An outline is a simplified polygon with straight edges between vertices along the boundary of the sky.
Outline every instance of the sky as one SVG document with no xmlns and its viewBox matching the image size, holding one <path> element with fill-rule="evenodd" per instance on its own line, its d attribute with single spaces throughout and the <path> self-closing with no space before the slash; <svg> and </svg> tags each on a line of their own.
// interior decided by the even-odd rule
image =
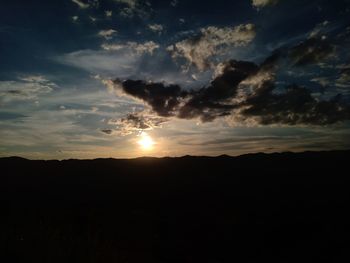
<svg viewBox="0 0 350 263">
<path fill-rule="evenodd" d="M 224 155 L 236 155 L 259 152 L 310 151 L 350 149 L 350 0 L 236 0 L 197 1 L 185 0 L 2 0 L 0 12 L 0 156 L 20 156 L 33 159 L 104 158 L 131 158 L 143 156 Z"/>
</svg>

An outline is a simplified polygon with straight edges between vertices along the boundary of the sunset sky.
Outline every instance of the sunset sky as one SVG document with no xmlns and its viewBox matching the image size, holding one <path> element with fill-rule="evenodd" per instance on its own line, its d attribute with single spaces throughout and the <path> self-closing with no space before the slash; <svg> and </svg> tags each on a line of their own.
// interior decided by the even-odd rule
<svg viewBox="0 0 350 263">
<path fill-rule="evenodd" d="M 267 152 L 350 149 L 350 0 L 236 0 L 197 1 L 185 0 L 3 0 L 0 9 L 0 156 L 19 156 L 35 159 L 95 158 L 101 157 L 128 158 L 143 156 L 222 155 L 235 155 L 259 152 Z"/>
</svg>

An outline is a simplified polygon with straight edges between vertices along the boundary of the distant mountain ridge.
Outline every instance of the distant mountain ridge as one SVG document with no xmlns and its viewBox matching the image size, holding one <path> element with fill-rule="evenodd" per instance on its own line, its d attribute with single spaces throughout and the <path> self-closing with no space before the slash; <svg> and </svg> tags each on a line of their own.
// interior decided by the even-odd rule
<svg viewBox="0 0 350 263">
<path fill-rule="evenodd" d="M 196 155 L 187 155 L 175 157 L 168 156 L 160 157 L 145 156 L 141 157 L 129 158 L 115 158 L 111 157 L 107 158 L 80 159 L 71 158 L 59 160 L 55 159 L 30 159 L 18 156 L 0 157 L 0 161 L 25 161 L 23 160 L 30 161 L 92 161 L 107 160 L 111 161 L 116 160 L 116 161 L 121 160 L 145 160 L 149 159 L 150 160 L 154 159 L 158 160 L 167 159 L 195 159 L 206 158 L 210 159 L 217 158 L 245 158 L 260 157 L 289 156 L 311 156 L 311 155 L 315 156 L 319 155 L 336 154 L 341 154 L 343 155 L 350 154 L 350 149 L 348 150 L 339 150 L 319 151 L 315 151 L 293 152 L 289 151 L 281 152 L 266 153 L 264 152 L 250 153 L 239 155 L 229 155 L 225 154 L 216 156 Z"/>
<path fill-rule="evenodd" d="M 350 262 L 349 248 L 350 218 L 348 211 L 350 206 L 350 177 L 348 173 L 350 161 L 350 151 L 330 151 L 323 152 L 252 154 L 235 157 L 224 156 L 214 157 L 201 157 L 185 156 L 177 158 L 158 158 L 33 161 L 16 157 L 0 158 L 0 200 L 5 216 L 0 217 L 0 238 L 6 245 L 9 261 L 4 259 L 0 262 L 37 262 L 41 263 L 84 262 L 176 263 L 181 262 L 215 263 L 244 262 Z"/>
</svg>

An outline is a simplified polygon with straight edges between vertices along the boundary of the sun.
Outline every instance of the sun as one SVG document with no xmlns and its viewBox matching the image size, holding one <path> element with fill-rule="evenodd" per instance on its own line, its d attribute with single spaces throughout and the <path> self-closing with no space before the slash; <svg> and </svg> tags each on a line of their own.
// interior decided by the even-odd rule
<svg viewBox="0 0 350 263">
<path fill-rule="evenodd" d="M 152 150 L 155 144 L 154 140 L 146 133 L 141 133 L 140 138 L 138 141 L 138 143 L 141 147 L 143 150 L 148 151 Z"/>
</svg>

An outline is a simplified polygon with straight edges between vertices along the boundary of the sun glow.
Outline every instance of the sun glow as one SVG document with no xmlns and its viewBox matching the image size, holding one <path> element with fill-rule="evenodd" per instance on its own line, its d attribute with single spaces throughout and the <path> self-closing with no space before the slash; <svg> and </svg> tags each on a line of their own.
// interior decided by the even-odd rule
<svg viewBox="0 0 350 263">
<path fill-rule="evenodd" d="M 140 136 L 140 140 L 139 138 L 138 143 L 140 145 L 143 150 L 148 151 L 152 150 L 155 144 L 154 140 L 146 133 L 142 133 Z"/>
</svg>

